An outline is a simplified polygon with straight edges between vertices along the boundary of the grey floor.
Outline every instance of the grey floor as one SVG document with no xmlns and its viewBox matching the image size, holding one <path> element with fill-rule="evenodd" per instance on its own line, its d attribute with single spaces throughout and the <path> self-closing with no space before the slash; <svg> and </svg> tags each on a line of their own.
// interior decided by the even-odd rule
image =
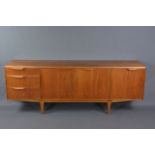
<svg viewBox="0 0 155 155">
<path fill-rule="evenodd" d="M 86 129 L 127 129 L 131 128 L 136 129 L 151 128 L 155 128 L 155 106 L 153 105 L 142 102 L 138 102 L 118 103 L 113 105 L 113 109 L 112 114 L 108 114 L 104 111 L 106 111 L 106 107 L 99 104 L 94 103 L 88 104 L 90 103 L 72 103 L 46 104 L 46 113 L 43 114 L 39 112 L 38 104 L 34 103 L 33 104 L 29 103 L 25 103 L 10 101 L 2 100 L 0 106 L 0 128 L 10 129 L 23 129 L 27 128 L 32 129 Z"/>
</svg>

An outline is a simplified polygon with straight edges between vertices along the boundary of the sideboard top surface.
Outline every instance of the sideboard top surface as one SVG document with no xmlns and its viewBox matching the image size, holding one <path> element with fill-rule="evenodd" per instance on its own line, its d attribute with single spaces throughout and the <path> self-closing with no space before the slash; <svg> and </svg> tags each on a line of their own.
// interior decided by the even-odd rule
<svg viewBox="0 0 155 155">
<path fill-rule="evenodd" d="M 24 67 L 33 68 L 33 67 L 38 68 L 44 68 L 67 67 L 73 68 L 80 67 L 88 67 L 111 68 L 126 68 L 126 67 L 146 68 L 146 66 L 142 63 L 136 60 L 13 60 L 4 66 L 7 67 L 5 68 L 20 66 L 20 67 Z"/>
</svg>

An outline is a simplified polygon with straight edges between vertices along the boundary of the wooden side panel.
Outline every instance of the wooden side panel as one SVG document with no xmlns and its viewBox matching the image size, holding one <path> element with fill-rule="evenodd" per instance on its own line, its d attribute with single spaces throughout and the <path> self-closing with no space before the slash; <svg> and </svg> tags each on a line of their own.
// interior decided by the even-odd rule
<svg viewBox="0 0 155 155">
<path fill-rule="evenodd" d="M 143 99 L 144 97 L 144 89 L 145 73 L 145 69 L 119 69 L 115 68 L 117 69 L 112 69 L 111 78 L 111 99 Z"/>
</svg>

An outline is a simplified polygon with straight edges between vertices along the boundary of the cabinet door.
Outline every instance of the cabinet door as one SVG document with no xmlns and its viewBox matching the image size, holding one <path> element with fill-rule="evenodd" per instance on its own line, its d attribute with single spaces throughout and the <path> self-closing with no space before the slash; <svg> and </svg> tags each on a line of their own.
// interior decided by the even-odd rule
<svg viewBox="0 0 155 155">
<path fill-rule="evenodd" d="M 144 95 L 144 89 L 145 73 L 145 69 L 132 69 L 128 68 L 130 69 L 112 69 L 111 78 L 111 99 L 143 99 Z"/>
<path fill-rule="evenodd" d="M 66 68 L 51 68 L 49 69 L 42 69 L 41 72 L 41 84 L 42 98 L 45 99 L 57 99 L 55 100 L 64 99 L 73 98 L 74 88 L 74 70 Z"/>
<path fill-rule="evenodd" d="M 83 68 L 79 69 L 76 69 L 76 75 L 75 79 L 76 83 L 76 87 L 75 94 L 76 98 L 92 100 L 98 100 L 107 99 L 109 98 L 109 94 L 110 78 L 110 69 L 100 68 Z"/>
</svg>

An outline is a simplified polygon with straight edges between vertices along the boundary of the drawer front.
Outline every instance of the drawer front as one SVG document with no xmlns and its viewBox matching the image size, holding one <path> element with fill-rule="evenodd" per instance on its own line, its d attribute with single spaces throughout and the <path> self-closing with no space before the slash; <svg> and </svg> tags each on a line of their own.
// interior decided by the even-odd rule
<svg viewBox="0 0 155 155">
<path fill-rule="evenodd" d="M 26 87 L 26 79 L 24 75 L 8 75 L 6 76 L 7 80 L 6 78 L 7 82 L 7 86 L 14 87 Z"/>
<path fill-rule="evenodd" d="M 9 75 L 40 75 L 40 70 L 38 69 L 26 68 L 22 68 L 19 67 L 15 68 L 7 68 L 6 70 L 6 74 Z"/>
<path fill-rule="evenodd" d="M 19 89 L 15 88 L 9 87 L 7 89 L 7 97 L 10 99 L 22 99 L 26 98 L 26 89 L 21 87 L 22 88 L 17 88 Z"/>
<path fill-rule="evenodd" d="M 7 96 L 9 99 L 24 100 L 28 100 L 26 99 L 30 100 L 33 99 L 31 100 L 36 99 L 40 99 L 40 89 L 29 88 L 23 87 L 10 87 L 8 88 L 7 89 Z"/>
<path fill-rule="evenodd" d="M 40 76 L 38 75 L 29 76 L 17 75 L 19 76 L 13 75 L 9 75 L 5 78 L 7 78 L 7 86 L 19 87 L 23 87 L 36 88 L 40 88 Z"/>
</svg>

